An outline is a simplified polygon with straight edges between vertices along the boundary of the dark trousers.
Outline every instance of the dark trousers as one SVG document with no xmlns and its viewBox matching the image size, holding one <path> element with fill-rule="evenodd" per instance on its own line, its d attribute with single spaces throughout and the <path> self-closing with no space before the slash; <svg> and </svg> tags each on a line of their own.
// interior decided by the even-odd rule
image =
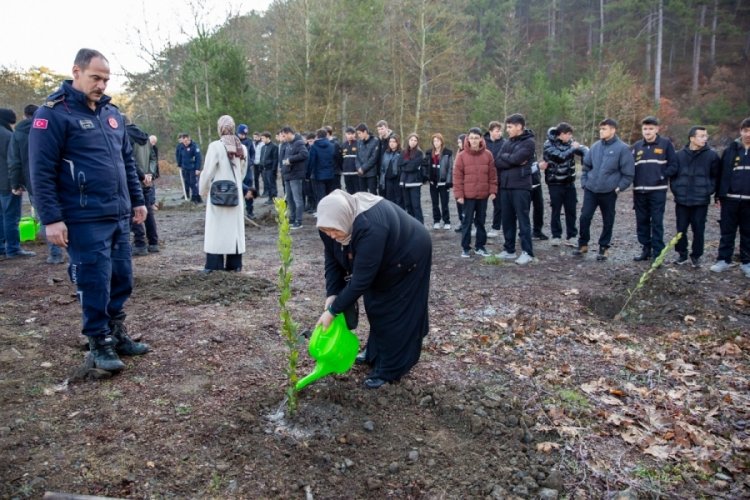
<svg viewBox="0 0 750 500">
<path fill-rule="evenodd" d="M 276 168 L 264 168 L 262 171 L 265 192 L 267 195 L 270 202 L 273 198 L 278 196 L 277 185 L 277 179 Z"/>
<path fill-rule="evenodd" d="M 405 187 L 403 189 L 404 207 L 406 211 L 418 221 L 423 224 L 424 222 L 423 214 L 421 206 L 421 187 Z"/>
<path fill-rule="evenodd" d="M 540 185 L 532 189 L 531 194 L 531 202 L 533 210 L 533 233 L 536 235 L 541 234 L 543 229 L 544 209 L 544 203 L 542 186 Z"/>
<path fill-rule="evenodd" d="M 492 223 L 491 228 L 496 231 L 501 230 L 502 226 L 502 211 L 500 195 L 500 190 L 498 187 L 498 193 L 496 197 L 492 202 L 493 206 L 493 210 Z"/>
<path fill-rule="evenodd" d="M 205 270 L 211 270 L 240 271 L 242 268 L 242 254 L 231 254 L 223 255 L 206 253 L 206 259 Z"/>
<path fill-rule="evenodd" d="M 155 198 L 156 200 L 155 189 L 153 186 L 143 187 L 143 192 L 146 204 L 147 212 L 147 216 L 143 224 L 131 224 L 131 229 L 134 236 L 134 246 L 139 247 L 144 247 L 147 245 L 158 245 L 158 236 L 154 212 Z"/>
<path fill-rule="evenodd" d="M 315 197 L 312 185 L 312 181 L 306 178 L 303 182 L 303 189 L 304 209 L 305 211 L 312 212 L 315 206 Z"/>
<path fill-rule="evenodd" d="M 460 203 L 457 200 L 456 203 L 457 213 L 459 220 L 459 222 L 462 226 L 464 222 L 464 204 Z"/>
<path fill-rule="evenodd" d="M 449 189 L 445 186 L 438 186 L 430 182 L 430 193 L 432 204 L 433 222 L 438 224 L 441 220 L 446 224 L 450 224 L 449 201 Z"/>
<path fill-rule="evenodd" d="M 254 186 L 258 192 L 259 196 L 261 193 L 261 187 L 260 189 L 261 184 L 262 170 L 259 164 L 255 165 L 255 163 L 252 168 L 254 179 Z M 268 188 L 264 184 L 263 193 L 266 193 Z"/>
<path fill-rule="evenodd" d="M 405 207 L 403 197 L 403 190 L 399 184 L 399 180 L 397 176 L 396 178 L 390 179 L 385 179 L 385 183 L 383 191 L 383 197 L 403 208 Z"/>
<path fill-rule="evenodd" d="M 473 222 L 476 226 L 476 244 L 475 249 L 484 249 L 486 244 L 487 238 L 485 227 L 486 214 L 488 203 L 488 199 L 464 199 L 464 206 L 463 210 L 464 216 L 464 221 L 462 227 L 462 246 L 463 250 L 467 251 L 471 249 L 471 235 Z"/>
<path fill-rule="evenodd" d="M 370 177 L 358 177 L 359 181 L 359 192 L 368 192 L 372 194 L 377 194 L 377 183 L 378 185 L 377 178 L 374 176 Z"/>
<path fill-rule="evenodd" d="M 633 197 L 636 220 L 636 228 L 638 241 L 645 249 L 649 251 L 655 256 L 660 254 L 665 245 L 663 239 L 664 232 L 663 225 L 663 221 L 667 195 L 666 189 L 656 191 L 634 191 Z"/>
<path fill-rule="evenodd" d="M 580 228 L 579 246 L 588 245 L 590 238 L 590 226 L 596 209 L 599 208 L 602 215 L 603 223 L 602 231 L 599 240 L 599 247 L 606 249 L 610 247 L 616 211 L 617 193 L 613 191 L 606 193 L 597 193 L 584 189 L 584 197 L 582 209 L 579 222 Z"/>
<path fill-rule="evenodd" d="M 198 202 L 202 201 L 198 190 L 198 185 L 197 178 L 195 170 L 182 168 L 181 171 L 182 178 L 184 182 L 185 192 L 185 196 L 191 200 Z"/>
<path fill-rule="evenodd" d="M 687 230 L 689 226 L 692 231 L 693 239 L 690 257 L 699 258 L 704 254 L 704 239 L 705 227 L 709 205 L 687 206 L 675 203 L 676 227 L 676 231 L 682 233 L 682 236 L 675 246 L 676 251 L 682 256 L 687 257 L 688 239 Z"/>
<path fill-rule="evenodd" d="M 740 235 L 740 259 L 743 264 L 750 263 L 750 200 L 739 200 L 726 197 L 721 199 L 720 230 L 721 234 L 718 255 L 718 259 L 731 262 L 734 249 L 736 235 L 738 228 Z"/>
<path fill-rule="evenodd" d="M 109 333 L 109 320 L 122 316 L 124 305 L 132 291 L 132 259 L 130 241 L 130 217 L 114 221 L 71 223 L 67 224 L 69 236 L 68 251 L 70 262 L 68 270 L 71 281 L 76 285 L 77 293 L 82 309 L 82 333 L 87 336 L 104 335 Z"/>
<path fill-rule="evenodd" d="M 335 189 L 334 179 L 330 179 L 326 180 L 313 180 L 312 185 L 315 196 L 315 208 L 317 211 L 317 206 L 323 198 Z"/>
<path fill-rule="evenodd" d="M 564 207 L 565 213 L 566 239 L 575 238 L 579 234 L 576 226 L 577 204 L 577 191 L 573 183 L 564 185 L 558 184 L 552 184 L 548 185 L 550 199 L 551 213 L 550 227 L 553 238 L 562 238 L 561 212 Z"/>
<path fill-rule="evenodd" d="M 0 254 L 14 256 L 21 251 L 19 224 L 21 218 L 22 202 L 22 196 L 13 194 L 10 192 L 0 194 L 0 244 Z"/>
<path fill-rule="evenodd" d="M 350 194 L 354 194 L 359 191 L 360 185 L 360 178 L 356 175 L 344 175 L 344 183 L 346 191 Z"/>
<path fill-rule="evenodd" d="M 504 250 L 509 253 L 515 253 L 516 233 L 517 225 L 520 238 L 521 249 L 533 258 L 532 234 L 529 214 L 531 198 L 531 191 L 523 189 L 502 189 L 500 193 L 502 216 L 502 228 L 504 236 Z"/>
</svg>

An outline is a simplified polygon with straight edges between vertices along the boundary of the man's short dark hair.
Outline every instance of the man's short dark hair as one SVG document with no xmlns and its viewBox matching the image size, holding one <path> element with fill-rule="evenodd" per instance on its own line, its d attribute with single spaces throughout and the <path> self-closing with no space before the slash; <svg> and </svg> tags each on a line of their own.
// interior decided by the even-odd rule
<svg viewBox="0 0 750 500">
<path fill-rule="evenodd" d="M 182 133 L 178 134 L 178 139 L 188 138 L 191 136 L 187 133 Z"/>
<path fill-rule="evenodd" d="M 467 135 L 470 134 L 475 134 L 480 136 L 481 138 L 482 134 L 481 129 L 478 127 L 474 127 L 470 128 Z"/>
<path fill-rule="evenodd" d="M 570 133 L 574 132 L 572 127 L 569 123 L 565 122 L 561 122 L 555 127 L 559 135 L 560 134 L 566 133 Z"/>
<path fill-rule="evenodd" d="M 740 129 L 750 128 L 750 117 L 748 117 L 743 120 L 740 125 Z"/>
<path fill-rule="evenodd" d="M 363 132 L 368 132 L 369 134 L 369 130 L 366 124 L 365 123 L 361 123 L 357 125 L 356 130 L 356 131 Z"/>
<path fill-rule="evenodd" d="M 74 61 L 74 65 L 79 67 L 81 70 L 85 70 L 90 65 L 92 58 L 100 58 L 109 63 L 106 57 L 100 52 L 94 49 L 82 48 L 77 53 Z"/>
<path fill-rule="evenodd" d="M 463 144 L 466 138 L 467 134 L 466 134 L 463 133 L 458 135 L 457 140 L 461 142 Z"/>
<path fill-rule="evenodd" d="M 333 135 L 333 127 L 329 125 L 326 125 L 321 128 L 324 129 L 328 135 Z"/>
<path fill-rule="evenodd" d="M 488 126 L 488 130 L 491 131 L 497 128 L 501 129 L 502 131 L 503 125 L 498 121 L 491 121 Z"/>
<path fill-rule="evenodd" d="M 356 131 L 355 128 L 351 127 L 352 126 L 347 126 L 345 130 L 345 133 L 349 133 L 353 134 L 357 132 Z"/>
<path fill-rule="evenodd" d="M 611 118 L 606 118 L 599 123 L 599 127 L 605 126 L 609 126 L 614 128 L 617 129 L 618 125 L 617 121 Z"/>
<path fill-rule="evenodd" d="M 696 137 L 697 131 L 706 131 L 707 129 L 703 126 L 694 126 L 692 127 L 691 127 L 688 134 L 688 138 Z"/>
<path fill-rule="evenodd" d="M 322 129 L 318 129 L 315 134 L 316 139 L 328 138 L 328 131 L 324 128 L 320 128 Z"/>
<path fill-rule="evenodd" d="M 385 127 L 386 127 L 387 129 L 388 125 L 387 121 L 383 120 L 379 120 L 376 124 L 376 128 Z"/>
<path fill-rule="evenodd" d="M 280 129 L 280 133 L 284 133 L 286 134 L 288 133 L 295 134 L 295 130 L 290 126 L 289 125 L 285 125 Z"/>
<path fill-rule="evenodd" d="M 316 134 L 311 132 L 307 132 L 306 134 L 305 132 L 305 139 L 308 140 L 313 140 L 316 138 Z"/>
<path fill-rule="evenodd" d="M 29 118 L 32 117 L 39 107 L 40 106 L 38 106 L 34 104 L 28 104 L 28 105 L 24 107 L 24 115 Z"/>
<path fill-rule="evenodd" d="M 514 113 L 505 118 L 505 123 L 507 124 L 511 124 L 525 126 L 526 123 L 523 115 L 518 113 Z"/>
<path fill-rule="evenodd" d="M 657 117 L 653 116 L 647 116 L 641 121 L 641 125 L 652 125 L 657 126 L 659 125 L 659 121 Z"/>
<path fill-rule="evenodd" d="M 261 137 L 265 137 L 269 139 L 272 139 L 272 136 L 270 132 L 268 131 L 264 131 L 260 133 Z"/>
</svg>

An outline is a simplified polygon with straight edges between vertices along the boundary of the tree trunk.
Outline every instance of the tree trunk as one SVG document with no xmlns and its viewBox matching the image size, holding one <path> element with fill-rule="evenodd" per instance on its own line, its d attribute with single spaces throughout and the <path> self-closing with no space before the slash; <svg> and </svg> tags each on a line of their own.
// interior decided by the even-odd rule
<svg viewBox="0 0 750 500">
<path fill-rule="evenodd" d="M 711 75 L 715 69 L 716 63 L 716 38 L 717 34 L 718 14 L 718 0 L 714 0 L 713 13 L 710 45 L 709 64 L 708 70 Z"/>
<path fill-rule="evenodd" d="M 605 0 L 599 0 L 600 27 L 599 36 L 599 66 L 602 66 L 604 47 L 604 31 L 605 27 L 604 20 L 604 10 Z"/>
<path fill-rule="evenodd" d="M 659 0 L 657 18 L 657 38 L 654 73 L 654 99 L 656 108 L 658 109 L 660 105 L 661 81 L 662 60 L 663 44 L 663 0 Z"/>
<path fill-rule="evenodd" d="M 308 0 L 304 0 L 303 4 L 305 20 L 305 61 L 304 84 L 304 97 L 303 120 L 303 126 L 309 126 L 309 111 L 310 97 L 309 84 L 310 76 L 311 56 L 310 52 L 311 48 L 310 17 L 309 4 Z"/>
<path fill-rule="evenodd" d="M 652 38 L 653 16 L 653 12 L 649 12 L 647 19 L 647 24 L 646 49 L 645 53 L 646 65 L 646 75 L 645 82 L 651 82 L 652 60 Z"/>
<path fill-rule="evenodd" d="M 426 39 L 427 28 L 425 16 L 427 8 L 426 1 L 423 0 L 420 10 L 420 18 L 419 61 L 418 65 L 419 69 L 417 95 L 416 94 L 415 117 L 413 132 L 418 133 L 420 123 L 420 119 L 422 104 L 424 89 L 426 86 L 426 52 L 427 48 Z"/>
<path fill-rule="evenodd" d="M 548 60 L 552 67 L 552 61 L 554 61 L 555 48 L 556 44 L 556 35 L 557 13 L 557 0 L 551 0 L 548 23 Z M 550 67 L 549 70 L 553 69 Z"/>
<path fill-rule="evenodd" d="M 700 69 L 701 50 L 702 38 L 702 32 L 705 22 L 706 6 L 705 4 L 701 6 L 698 26 L 696 28 L 694 35 L 693 55 L 692 74 L 692 81 L 691 94 L 694 95 L 698 92 Z"/>
</svg>

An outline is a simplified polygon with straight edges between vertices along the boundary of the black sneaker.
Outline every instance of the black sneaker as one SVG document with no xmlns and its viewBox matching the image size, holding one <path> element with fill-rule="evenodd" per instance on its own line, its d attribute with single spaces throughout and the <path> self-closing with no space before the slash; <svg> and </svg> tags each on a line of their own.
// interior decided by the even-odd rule
<svg viewBox="0 0 750 500">
<path fill-rule="evenodd" d="M 159 253 L 160 251 L 159 245 L 157 244 L 153 244 L 155 245 L 148 245 L 147 250 L 150 253 Z"/>
<path fill-rule="evenodd" d="M 143 256 L 148 254 L 148 248 L 145 246 L 134 246 L 132 250 L 132 255 L 135 256 Z"/>
<path fill-rule="evenodd" d="M 597 261 L 606 261 L 608 258 L 608 249 L 606 248 L 600 248 L 598 252 L 598 254 L 596 258 Z"/>
<path fill-rule="evenodd" d="M 534 239 L 543 241 L 549 239 L 547 235 L 542 232 L 536 232 L 532 235 Z"/>
<path fill-rule="evenodd" d="M 677 259 L 672 262 L 676 265 L 684 265 L 688 263 L 689 261 L 688 256 L 685 254 L 680 254 Z"/>
<path fill-rule="evenodd" d="M 692 257 L 691 255 L 690 260 L 691 264 L 693 268 L 700 268 L 701 266 L 701 258 L 699 257 Z"/>
<path fill-rule="evenodd" d="M 126 328 L 122 320 L 111 320 L 110 325 L 111 333 L 116 342 L 115 349 L 118 354 L 128 356 L 141 355 L 150 351 L 150 348 L 148 344 L 133 341 L 127 334 Z"/>
<path fill-rule="evenodd" d="M 365 379 L 364 384 L 366 388 L 371 389 L 377 389 L 381 387 L 387 383 L 387 381 L 381 378 L 374 377 L 370 377 L 370 378 Z"/>
<path fill-rule="evenodd" d="M 116 341 L 111 335 L 101 335 L 89 337 L 89 348 L 94 360 L 95 367 L 106 371 L 115 372 L 122 370 L 125 366 L 115 351 L 115 347 Z"/>
<path fill-rule="evenodd" d="M 643 261 L 647 261 L 651 259 L 651 253 L 650 249 L 644 246 L 645 247 L 642 247 L 641 253 L 633 258 L 634 261 L 639 262 Z"/>
</svg>

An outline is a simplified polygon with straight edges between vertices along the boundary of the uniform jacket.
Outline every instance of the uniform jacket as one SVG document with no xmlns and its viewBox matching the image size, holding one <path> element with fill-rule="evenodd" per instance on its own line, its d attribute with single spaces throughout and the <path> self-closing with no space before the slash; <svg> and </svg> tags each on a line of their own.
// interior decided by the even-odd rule
<svg viewBox="0 0 750 500">
<path fill-rule="evenodd" d="M 411 188 L 420 187 L 423 183 L 422 165 L 424 157 L 423 152 L 418 148 L 411 151 L 408 159 L 404 156 L 408 154 L 406 149 L 402 150 L 399 162 L 400 178 L 399 184 L 406 188 Z"/>
<path fill-rule="evenodd" d="M 244 213 L 244 200 L 240 199 L 239 205 L 233 207 L 223 206 L 215 206 L 211 203 L 210 190 L 212 182 L 220 180 L 232 180 L 239 186 L 247 171 L 247 150 L 244 146 L 245 158 L 241 160 L 235 157 L 231 163 L 225 147 L 221 141 L 217 140 L 209 144 L 202 172 L 199 178 L 199 191 L 206 203 L 204 250 L 207 253 L 224 255 L 233 254 L 241 254 L 245 252 Z"/>
<path fill-rule="evenodd" d="M 10 186 L 11 189 L 15 189 L 24 188 L 28 193 L 33 195 L 30 179 L 29 162 L 29 153 L 28 140 L 32 122 L 31 118 L 23 120 L 16 125 L 9 147 L 8 154 L 8 163 Z"/>
<path fill-rule="evenodd" d="M 718 199 L 726 197 L 734 199 L 750 200 L 750 149 L 743 147 L 740 137 L 736 140 L 731 142 L 729 146 L 724 150 L 722 157 L 721 170 L 716 191 Z"/>
<path fill-rule="evenodd" d="M 383 153 L 381 160 L 379 185 L 382 187 L 386 185 L 386 180 L 399 180 L 401 172 L 400 169 L 401 151 L 392 151 L 388 150 Z"/>
<path fill-rule="evenodd" d="M 563 185 L 574 184 L 576 177 L 575 155 L 583 157 L 588 150 L 584 145 L 577 149 L 572 147 L 571 142 L 562 142 L 559 138 L 559 133 L 554 126 L 547 131 L 547 139 L 544 144 L 543 149 L 543 158 L 547 163 L 547 167 L 545 171 L 545 180 L 548 185 Z"/>
<path fill-rule="evenodd" d="M 343 175 L 357 175 L 356 160 L 358 149 L 358 141 L 355 140 L 351 142 L 344 142 L 341 147 L 342 161 L 342 171 Z"/>
<path fill-rule="evenodd" d="M 176 162 L 180 168 L 188 170 L 200 170 L 202 158 L 200 148 L 192 139 L 190 145 L 186 147 L 181 143 L 176 146 Z"/>
<path fill-rule="evenodd" d="M 635 172 L 633 182 L 633 191 L 638 192 L 646 192 L 658 190 L 667 190 L 669 177 L 673 176 L 677 170 L 677 160 L 674 147 L 668 139 L 657 135 L 653 143 L 647 143 L 644 138 L 636 142 L 632 148 L 635 165 Z"/>
<path fill-rule="evenodd" d="M 633 156 L 628 146 L 615 135 L 613 138 L 607 141 L 598 140 L 584 156 L 581 180 L 581 186 L 595 193 L 609 193 L 618 188 L 621 192 L 629 187 L 634 176 L 634 161 Z"/>
<path fill-rule="evenodd" d="M 85 95 L 72 87 L 72 80 L 63 83 L 58 91 L 49 96 L 47 102 L 35 113 L 29 137 L 29 157 L 31 178 L 37 211 L 43 224 L 47 225 L 57 222 L 76 223 L 119 219 L 130 217 L 132 207 L 145 205 L 130 142 L 127 138 L 124 122 L 116 106 L 110 103 L 110 96 L 102 96 L 94 111 L 88 107 Z"/>
<path fill-rule="evenodd" d="M 357 169 L 362 169 L 363 171 L 362 177 L 368 178 L 377 176 L 377 165 L 379 144 L 379 140 L 374 136 L 370 135 L 367 140 L 357 140 L 357 154 L 355 164 Z"/>
<path fill-rule="evenodd" d="M 321 181 L 333 179 L 335 174 L 335 147 L 333 143 L 325 137 L 321 139 L 316 139 L 309 150 L 309 154 L 307 172 L 307 177 L 313 180 Z"/>
<path fill-rule="evenodd" d="M 500 187 L 503 189 L 520 189 L 531 190 L 532 186 L 532 165 L 535 160 L 535 144 L 533 131 L 525 129 L 520 135 L 506 140 L 495 159 L 495 164 L 499 171 L 500 179 Z"/>
<path fill-rule="evenodd" d="M 9 178 L 8 153 L 11 141 L 13 135 L 13 131 L 10 124 L 0 120 L 0 193 L 5 194 L 10 194 L 11 188 Z"/>
<path fill-rule="evenodd" d="M 472 199 L 483 200 L 488 198 L 491 193 L 497 195 L 498 188 L 497 171 L 492 154 L 485 147 L 484 139 L 480 139 L 479 151 L 472 151 L 466 138 L 463 150 L 458 154 L 453 171 L 453 181 L 454 195 L 456 199 Z"/>
<path fill-rule="evenodd" d="M 290 144 L 285 142 L 280 151 L 280 161 L 289 160 L 289 164 L 281 166 L 282 177 L 284 181 L 299 180 L 305 180 L 307 161 L 309 156 L 309 152 L 303 139 L 300 134 L 296 134 Z"/>
<path fill-rule="evenodd" d="M 720 159 L 716 152 L 707 146 L 695 151 L 691 150 L 687 145 L 676 154 L 677 162 L 677 172 L 671 177 L 670 186 L 676 203 L 687 206 L 709 205 L 711 196 L 715 191 L 716 180 L 720 170 Z"/>
<path fill-rule="evenodd" d="M 424 170 L 428 173 L 429 181 L 432 185 L 440 187 L 445 186 L 451 187 L 453 178 L 453 157 L 451 149 L 443 148 L 436 165 L 433 160 L 433 150 L 429 149 L 425 154 L 424 161 Z"/>
</svg>

